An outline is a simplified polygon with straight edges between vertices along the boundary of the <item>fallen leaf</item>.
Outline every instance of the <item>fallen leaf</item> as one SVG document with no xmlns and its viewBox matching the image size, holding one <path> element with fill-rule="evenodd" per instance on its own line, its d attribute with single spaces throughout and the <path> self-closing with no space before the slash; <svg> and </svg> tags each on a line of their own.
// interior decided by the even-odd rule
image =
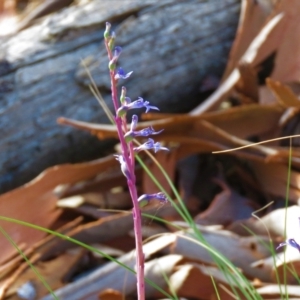
<svg viewBox="0 0 300 300">
<path fill-rule="evenodd" d="M 252 213 L 258 208 L 257 204 L 249 199 L 240 195 L 232 189 L 223 181 L 219 179 L 214 180 L 221 186 L 222 190 L 212 201 L 209 207 L 203 212 L 196 216 L 194 220 L 197 224 L 206 225 L 212 225 L 219 224 L 227 226 L 237 220 L 242 219 L 246 219 L 250 218 Z"/>
<path fill-rule="evenodd" d="M 234 265 L 242 270 L 245 275 L 251 278 L 258 278 L 263 281 L 268 282 L 271 280 L 270 273 L 263 273 L 260 269 L 251 267 L 251 264 L 259 259 L 262 259 L 271 255 L 271 251 L 263 246 L 261 242 L 263 239 L 266 243 L 269 239 L 262 237 L 241 237 L 228 231 L 221 230 L 217 231 L 209 230 L 201 226 L 201 233 L 207 244 L 211 245 L 215 249 L 230 260 Z M 176 241 L 172 249 L 173 253 L 182 255 L 187 258 L 210 265 L 214 263 L 211 253 L 206 250 L 201 241 L 197 241 L 187 234 L 178 234 Z"/>
<path fill-rule="evenodd" d="M 259 32 L 265 23 L 270 12 L 265 10 L 263 6 L 261 1 L 241 0 L 241 10 L 239 23 L 236 36 L 230 52 L 229 59 L 227 64 L 226 69 L 223 75 L 223 79 L 227 78 L 227 77 L 233 70 L 237 66 L 239 61 L 244 54 L 251 43 L 255 37 Z"/>
<path fill-rule="evenodd" d="M 86 254 L 86 250 L 80 249 L 78 251 L 71 253 L 67 253 L 63 254 L 56 258 L 46 262 L 41 262 L 37 263 L 35 267 L 41 276 L 43 276 L 46 281 L 51 287 L 52 289 L 56 289 L 64 285 L 64 283 L 70 279 L 70 278 L 76 271 L 82 262 L 83 258 Z M 35 272 L 24 262 L 27 267 L 27 269 L 16 281 L 9 289 L 6 294 L 7 297 L 11 295 L 10 299 L 20 299 L 16 294 L 20 286 L 27 282 L 32 282 L 36 290 L 37 298 L 41 299 L 40 298 L 48 293 L 48 291 L 44 284 L 37 277 Z M 62 265 L 64 266 L 62 269 Z"/>
<path fill-rule="evenodd" d="M 272 80 L 271 78 L 267 78 L 266 81 L 267 86 L 270 88 L 275 95 L 278 102 L 282 105 L 286 107 L 300 107 L 300 101 L 298 98 L 289 87 L 278 81 Z"/>
</svg>

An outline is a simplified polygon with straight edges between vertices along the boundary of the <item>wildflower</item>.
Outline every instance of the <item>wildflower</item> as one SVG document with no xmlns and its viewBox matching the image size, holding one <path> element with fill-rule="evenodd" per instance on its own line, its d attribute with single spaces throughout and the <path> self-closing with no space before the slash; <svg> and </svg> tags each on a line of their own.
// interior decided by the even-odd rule
<svg viewBox="0 0 300 300">
<path fill-rule="evenodd" d="M 126 93 L 127 91 L 125 87 L 123 86 L 122 86 L 120 98 L 120 102 L 122 105 L 125 101 Z"/>
<path fill-rule="evenodd" d="M 18 298 L 23 299 L 32 300 L 36 299 L 37 295 L 37 290 L 35 286 L 31 281 L 28 281 L 26 282 L 18 288 L 17 292 Z"/>
<path fill-rule="evenodd" d="M 121 170 L 124 175 L 127 179 L 130 179 L 131 177 L 130 173 L 127 166 L 126 162 L 123 156 L 124 155 L 114 155 L 118 161 L 119 161 L 121 166 Z"/>
<path fill-rule="evenodd" d="M 109 22 L 106 22 L 106 28 L 104 34 L 104 38 L 107 39 L 110 37 L 110 33 L 111 25 Z"/>
<path fill-rule="evenodd" d="M 120 46 L 116 46 L 114 49 L 113 56 L 110 62 L 109 63 L 108 68 L 109 66 L 109 70 L 115 70 L 117 61 L 122 51 L 122 48 Z"/>
<path fill-rule="evenodd" d="M 133 109 L 141 108 L 145 107 L 146 109 L 146 113 L 148 113 L 150 109 L 159 110 L 157 107 L 149 105 L 149 102 L 144 100 L 143 98 L 139 97 L 138 100 L 131 102 L 131 100 L 129 97 L 125 97 L 125 102 L 127 103 L 123 105 L 118 109 L 117 114 L 120 117 L 125 115 L 128 110 Z"/>
<path fill-rule="evenodd" d="M 287 241 L 282 243 L 276 248 L 276 250 L 284 246 L 290 246 L 297 249 L 300 253 L 300 245 L 293 239 L 287 239 L 289 240 L 285 240 Z"/>
<path fill-rule="evenodd" d="M 141 136 L 146 137 L 146 136 L 158 134 L 162 132 L 163 130 L 158 131 L 156 132 L 153 128 L 152 126 L 145 128 L 141 130 L 137 131 L 133 130 L 135 129 L 137 125 L 138 119 L 137 115 L 133 115 L 132 117 L 131 128 L 124 136 L 125 139 L 127 143 L 131 141 L 136 137 Z"/>
<path fill-rule="evenodd" d="M 114 50 L 113 60 L 114 59 L 116 59 L 116 61 L 119 57 L 122 51 L 122 47 L 118 46 L 116 46 Z"/>
<path fill-rule="evenodd" d="M 116 38 L 116 36 L 115 32 L 112 32 L 112 33 L 109 40 L 108 45 L 110 50 L 112 50 L 114 46 Z"/>
<path fill-rule="evenodd" d="M 116 80 L 121 79 L 126 79 L 130 77 L 130 75 L 134 72 L 132 71 L 125 74 L 124 70 L 120 67 L 119 69 L 118 67 L 118 70 L 115 76 L 115 78 Z"/>
<path fill-rule="evenodd" d="M 138 121 L 138 116 L 137 115 L 133 115 L 132 117 L 131 128 L 130 126 L 130 131 L 134 131 L 136 129 Z"/>
<path fill-rule="evenodd" d="M 131 99 L 129 97 L 125 97 L 124 99 L 124 103 L 127 105 L 131 103 Z"/>
<path fill-rule="evenodd" d="M 139 152 L 145 150 L 149 150 L 153 149 L 155 153 L 159 151 L 160 150 L 164 150 L 169 151 L 169 149 L 165 147 L 162 146 L 161 143 L 158 142 L 154 143 L 154 140 L 150 138 L 149 137 L 148 141 L 138 147 L 135 147 L 134 150 L 135 152 Z"/>
<path fill-rule="evenodd" d="M 146 136 L 158 134 L 162 132 L 164 130 L 157 131 L 157 132 L 152 128 L 154 127 L 148 127 L 138 131 L 129 131 L 124 135 L 126 142 L 128 142 L 132 141 L 135 137 L 140 136 Z"/>
<path fill-rule="evenodd" d="M 164 204 L 168 202 L 168 200 L 165 194 L 161 192 L 157 192 L 159 193 L 151 194 L 144 194 L 138 198 L 138 202 L 140 207 L 143 207 L 149 204 L 149 202 L 153 200 L 157 200 Z"/>
</svg>

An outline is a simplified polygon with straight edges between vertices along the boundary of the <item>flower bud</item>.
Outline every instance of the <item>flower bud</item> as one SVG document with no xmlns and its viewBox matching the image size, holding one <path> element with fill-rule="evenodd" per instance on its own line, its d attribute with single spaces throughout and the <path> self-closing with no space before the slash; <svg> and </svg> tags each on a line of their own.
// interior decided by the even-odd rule
<svg viewBox="0 0 300 300">
<path fill-rule="evenodd" d="M 126 88 L 123 86 L 121 90 L 121 94 L 120 99 L 121 104 L 124 104 L 125 102 L 126 92 Z"/>
<path fill-rule="evenodd" d="M 114 47 L 115 42 L 116 38 L 115 32 L 112 32 L 110 39 L 108 43 L 108 46 L 111 51 Z"/>
<path fill-rule="evenodd" d="M 104 32 L 104 39 L 108 40 L 110 38 L 110 34 L 111 24 L 108 22 L 106 22 L 106 28 Z"/>
</svg>

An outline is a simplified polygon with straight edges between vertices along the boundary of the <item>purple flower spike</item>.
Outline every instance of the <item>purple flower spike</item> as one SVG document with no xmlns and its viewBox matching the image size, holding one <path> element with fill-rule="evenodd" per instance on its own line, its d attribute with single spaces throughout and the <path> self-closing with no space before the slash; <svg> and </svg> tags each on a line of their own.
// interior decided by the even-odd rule
<svg viewBox="0 0 300 300">
<path fill-rule="evenodd" d="M 155 153 L 159 151 L 160 150 L 164 150 L 169 151 L 169 149 L 160 145 L 162 144 L 158 142 L 154 143 L 154 140 L 150 138 L 149 137 L 148 141 L 138 147 L 135 147 L 134 150 L 135 152 L 139 152 L 145 150 L 149 150 L 153 149 Z"/>
<path fill-rule="evenodd" d="M 165 194 L 161 192 L 153 194 L 144 194 L 138 198 L 138 202 L 140 207 L 143 207 L 149 204 L 149 202 L 153 200 L 157 200 L 164 204 L 168 202 L 168 200 Z"/>
<path fill-rule="evenodd" d="M 115 78 L 116 80 L 121 79 L 126 79 L 130 77 L 130 75 L 134 72 L 132 71 L 125 74 L 124 70 L 122 68 L 118 68 L 118 70 L 115 76 Z"/>
<path fill-rule="evenodd" d="M 121 166 L 121 170 L 124 175 L 127 179 L 130 179 L 130 173 L 127 167 L 126 161 L 125 160 L 123 156 L 124 155 L 114 155 L 118 161 L 119 161 Z"/>
<path fill-rule="evenodd" d="M 282 247 L 285 246 L 290 246 L 297 249 L 300 253 L 300 245 L 293 239 L 288 239 L 287 241 L 280 244 L 276 249 L 277 250 Z"/>
</svg>

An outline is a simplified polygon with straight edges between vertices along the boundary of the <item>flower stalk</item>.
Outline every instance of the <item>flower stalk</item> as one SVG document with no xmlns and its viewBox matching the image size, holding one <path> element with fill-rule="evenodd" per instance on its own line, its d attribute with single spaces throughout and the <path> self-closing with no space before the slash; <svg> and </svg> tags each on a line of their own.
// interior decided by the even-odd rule
<svg viewBox="0 0 300 300">
<path fill-rule="evenodd" d="M 136 185 L 135 168 L 135 153 L 145 150 L 153 149 L 156 152 L 160 150 L 169 150 L 165 147 L 162 147 L 160 143 L 155 143 L 154 140 L 149 138 L 147 142 L 138 147 L 133 147 L 133 139 L 139 136 L 142 137 L 158 134 L 162 131 L 157 132 L 151 127 L 136 131 L 138 117 L 133 114 L 130 130 L 127 125 L 126 115 L 129 110 L 133 109 L 146 108 L 146 113 L 151 109 L 158 110 L 158 108 L 149 104 L 149 102 L 140 97 L 134 101 L 125 95 L 127 92 L 125 87 L 122 87 L 121 92 L 120 99 L 118 99 L 118 94 L 117 85 L 119 80 L 125 80 L 131 76 L 132 72 L 127 73 L 121 68 L 117 68 L 117 63 L 123 48 L 119 46 L 115 46 L 116 36 L 114 32 L 111 32 L 111 24 L 107 22 L 104 34 L 104 40 L 109 62 L 108 67 L 110 75 L 111 85 L 111 94 L 115 112 L 114 120 L 116 125 L 121 147 L 121 154 L 115 155 L 120 164 L 122 172 L 126 178 L 133 205 L 133 212 L 134 228 L 136 248 L 136 263 L 137 285 L 137 295 L 139 300 L 145 300 L 144 258 L 142 241 L 141 220 L 141 207 L 148 205 L 151 200 L 157 200 L 165 203 L 167 200 L 166 196 L 162 193 L 147 195 L 143 195 L 138 197 Z"/>
</svg>

